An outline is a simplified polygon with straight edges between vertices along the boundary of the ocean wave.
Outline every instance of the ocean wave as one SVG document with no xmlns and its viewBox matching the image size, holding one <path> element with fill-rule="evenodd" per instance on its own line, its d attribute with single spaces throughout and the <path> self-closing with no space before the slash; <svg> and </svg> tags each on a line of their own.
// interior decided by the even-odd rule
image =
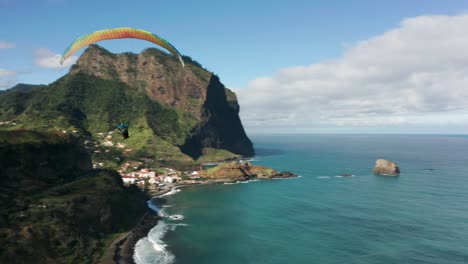
<svg viewBox="0 0 468 264">
<path fill-rule="evenodd" d="M 157 225 L 150 230 L 147 237 L 141 239 L 136 243 L 133 256 L 135 263 L 140 264 L 154 263 L 169 264 L 174 263 L 175 257 L 171 252 L 166 249 L 166 244 L 161 240 L 165 234 L 171 227 L 163 221 L 159 221 Z"/>
<path fill-rule="evenodd" d="M 181 191 L 182 190 L 178 189 L 178 187 L 175 187 L 173 188 L 168 192 L 164 194 L 157 196 L 158 197 L 162 197 L 172 195 L 177 193 Z"/>
<path fill-rule="evenodd" d="M 153 201 L 152 199 L 151 199 L 147 201 L 147 205 L 150 209 L 159 214 L 159 213 L 161 210 Z"/>
<path fill-rule="evenodd" d="M 163 218 L 168 216 L 168 213 L 167 215 L 164 209 L 162 209 L 158 211 L 158 215 L 161 217 L 163 217 Z"/>
<path fill-rule="evenodd" d="M 225 185 L 231 185 L 238 184 L 241 182 L 237 181 L 235 182 L 228 182 L 222 183 Z"/>
<path fill-rule="evenodd" d="M 184 219 L 184 216 L 182 215 L 170 215 L 167 217 L 171 220 L 175 220 L 179 221 Z"/>
<path fill-rule="evenodd" d="M 253 179 L 249 180 L 242 181 L 230 182 L 226 182 L 222 184 L 227 185 L 243 184 L 255 182 L 259 182 L 263 180 L 260 179 Z M 272 178 L 275 179 L 284 179 L 282 178 Z"/>
<path fill-rule="evenodd" d="M 329 176 L 319 176 L 315 178 L 322 179 L 328 179 L 332 177 Z"/>
<path fill-rule="evenodd" d="M 271 179 L 278 180 L 288 180 L 300 178 L 304 177 L 301 175 L 299 175 L 295 177 L 283 178 L 277 177 L 279 178 L 273 178 Z"/>
<path fill-rule="evenodd" d="M 248 180 L 248 182 L 257 182 L 261 180 L 258 179 L 251 179 L 253 180 Z"/>
</svg>

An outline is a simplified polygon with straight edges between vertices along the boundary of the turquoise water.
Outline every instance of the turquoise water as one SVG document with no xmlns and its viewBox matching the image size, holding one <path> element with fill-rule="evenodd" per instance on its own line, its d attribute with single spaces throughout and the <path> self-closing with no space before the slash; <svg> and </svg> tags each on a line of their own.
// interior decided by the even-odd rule
<svg viewBox="0 0 468 264">
<path fill-rule="evenodd" d="M 146 239 L 139 242 L 136 253 L 138 263 L 380 263 L 468 263 L 468 136 L 404 135 L 272 135 L 252 137 L 258 154 L 253 163 L 293 172 L 303 176 L 295 179 L 261 181 L 244 184 L 203 186 L 182 188 L 177 194 L 166 196 L 156 202 L 165 215 L 180 215 L 184 218 L 178 221 L 167 218 L 155 227 Z M 371 171 L 377 157 L 398 161 L 402 174 L 398 177 L 374 176 Z M 344 173 L 351 173 L 354 177 L 335 177 Z"/>
</svg>

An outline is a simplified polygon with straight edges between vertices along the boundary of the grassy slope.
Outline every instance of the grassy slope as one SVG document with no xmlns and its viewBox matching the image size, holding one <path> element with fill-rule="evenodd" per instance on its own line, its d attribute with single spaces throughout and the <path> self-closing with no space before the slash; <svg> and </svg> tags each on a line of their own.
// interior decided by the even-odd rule
<svg viewBox="0 0 468 264">
<path fill-rule="evenodd" d="M 78 130 L 82 138 L 97 140 L 96 133 L 113 131 L 119 122 L 130 122 L 130 139 L 125 141 L 128 147 L 136 150 L 135 155 L 151 156 L 167 165 L 173 164 L 190 165 L 194 162 L 190 157 L 181 152 L 178 146 L 182 145 L 198 121 L 192 114 L 177 109 L 151 100 L 144 93 L 144 88 L 136 83 L 133 88 L 117 80 L 105 80 L 80 73 L 61 78 L 47 87 L 39 88 L 27 92 L 11 91 L 0 96 L 0 121 L 15 120 L 17 125 L 0 126 L 0 130 L 30 129 L 41 131 L 67 131 Z M 172 57 L 156 49 L 146 49 L 145 53 L 156 58 L 156 60 L 165 65 L 164 70 L 165 77 L 173 82 L 177 88 L 183 81 L 179 63 Z M 207 148 L 198 162 L 221 160 L 235 156 L 230 151 Z M 211 73 L 201 67 L 197 62 L 185 57 L 187 70 L 189 70 L 203 82 L 209 83 Z M 227 98 L 229 103 L 236 104 L 235 94 L 226 89 Z M 118 56 L 99 47 L 100 55 L 114 58 Z M 202 102 L 198 100 L 188 99 L 189 104 L 196 108 L 200 107 Z M 113 169 L 117 164 L 112 159 L 108 162 Z M 135 54 L 128 54 L 129 58 L 137 59 Z"/>
<path fill-rule="evenodd" d="M 71 143 L 69 138 L 46 133 L 27 131 L 0 131 L 0 163 L 2 168 L 0 183 L 1 196 L 0 213 L 0 264 L 13 260 L 22 263 L 96 263 L 112 238 L 133 228 L 146 211 L 145 195 L 135 188 L 127 188 L 123 186 L 120 177 L 117 173 L 105 170 L 89 171 L 90 163 L 89 158 Z M 84 166 L 76 166 L 84 162 Z"/>
<path fill-rule="evenodd" d="M 145 212 L 144 200 L 138 190 L 129 191 L 124 190 L 118 177 L 112 172 L 102 171 L 70 183 L 52 188 L 28 198 L 30 208 L 10 214 L 8 219 L 15 224 L 8 228 L 0 227 L 0 240 L 3 246 L 0 250 L 0 260 L 15 259 L 24 261 L 28 263 L 95 263 L 101 256 L 111 238 L 134 227 Z M 19 234 L 13 230 L 22 230 Z"/>
<path fill-rule="evenodd" d="M 125 141 L 128 147 L 139 151 L 135 154 L 153 156 L 159 159 L 190 163 L 191 159 L 180 151 L 176 145 L 181 144 L 196 120 L 187 115 L 151 100 L 143 94 L 120 82 L 104 80 L 83 74 L 75 74 L 61 79 L 40 91 L 35 91 L 30 94 L 16 93 L 8 94 L 0 100 L 0 115 L 3 120 L 15 119 L 17 125 L 8 127 L 8 129 L 31 129 L 47 131 L 78 130 L 82 136 L 91 138 L 101 132 L 106 133 L 114 130 L 117 123 L 124 122 L 130 123 L 130 138 Z"/>
</svg>

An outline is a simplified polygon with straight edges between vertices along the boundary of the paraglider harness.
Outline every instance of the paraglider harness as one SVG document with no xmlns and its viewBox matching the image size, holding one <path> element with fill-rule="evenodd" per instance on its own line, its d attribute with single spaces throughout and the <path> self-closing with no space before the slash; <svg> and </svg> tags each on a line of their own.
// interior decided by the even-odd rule
<svg viewBox="0 0 468 264">
<path fill-rule="evenodd" d="M 129 136 L 128 129 L 129 125 L 127 124 L 122 123 L 118 125 L 117 124 L 117 129 L 120 131 L 123 138 L 123 139 L 127 139 Z"/>
</svg>

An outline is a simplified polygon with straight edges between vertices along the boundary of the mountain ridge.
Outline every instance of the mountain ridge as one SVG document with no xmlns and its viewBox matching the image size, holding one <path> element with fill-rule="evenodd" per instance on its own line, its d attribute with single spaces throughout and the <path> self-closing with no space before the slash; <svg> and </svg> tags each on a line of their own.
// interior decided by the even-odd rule
<svg viewBox="0 0 468 264">
<path fill-rule="evenodd" d="M 75 131 L 83 138 L 95 140 L 97 133 L 113 131 L 117 123 L 130 122 L 130 138 L 124 142 L 137 155 L 153 156 L 159 160 L 189 163 L 203 159 L 203 154 L 219 150 L 219 158 L 229 158 L 236 155 L 251 156 L 255 153 L 251 142 L 244 130 L 239 115 L 239 106 L 235 94 L 224 86 L 216 75 L 202 68 L 200 64 L 184 56 L 187 61 L 184 69 L 174 57 L 152 48 L 147 49 L 139 54 L 127 53 L 114 54 L 96 45 L 91 45 L 85 51 L 68 73 L 46 87 L 25 92 L 19 91 L 0 94 L 0 121 L 12 120 L 16 121 L 14 126 L 0 127 L 0 129 L 27 129 L 53 131 Z"/>
</svg>

